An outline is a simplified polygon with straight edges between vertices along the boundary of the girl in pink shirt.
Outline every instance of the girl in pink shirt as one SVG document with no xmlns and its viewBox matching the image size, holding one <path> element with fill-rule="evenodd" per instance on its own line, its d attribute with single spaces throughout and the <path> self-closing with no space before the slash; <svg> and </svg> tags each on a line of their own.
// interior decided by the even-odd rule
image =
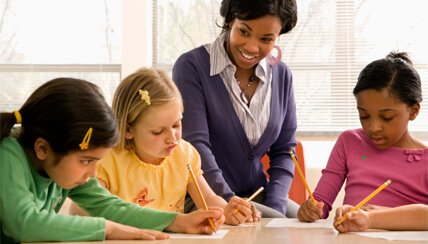
<svg viewBox="0 0 428 244">
<path fill-rule="evenodd" d="M 370 205 L 363 206 L 362 209 L 367 211 L 387 207 L 393 207 L 411 204 L 428 204 L 428 147 L 411 135 L 408 130 L 408 123 L 416 118 L 420 110 L 420 104 L 422 100 L 421 81 L 419 76 L 407 54 L 391 52 L 386 58 L 374 61 L 365 67 L 361 72 L 353 92 L 356 100 L 362 128 L 343 132 L 339 137 L 332 151 L 326 167 L 322 172 L 322 176 L 313 194 L 316 204 L 309 199 L 302 204 L 297 212 L 299 220 L 305 222 L 312 222 L 321 218 L 327 218 L 336 197 L 346 179 L 344 204 L 355 206 L 372 192 L 389 179 L 392 181 L 391 185 L 383 190 L 369 201 Z"/>
</svg>

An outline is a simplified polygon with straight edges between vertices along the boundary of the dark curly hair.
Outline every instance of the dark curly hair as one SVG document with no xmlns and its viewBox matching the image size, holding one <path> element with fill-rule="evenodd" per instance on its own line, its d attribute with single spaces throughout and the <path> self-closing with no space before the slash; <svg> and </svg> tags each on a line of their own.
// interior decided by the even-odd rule
<svg viewBox="0 0 428 244">
<path fill-rule="evenodd" d="M 298 18 L 297 13 L 297 5 L 295 0 L 223 0 L 221 3 L 220 14 L 224 19 L 223 25 L 220 27 L 224 30 L 222 32 L 230 31 L 230 22 L 236 18 L 242 20 L 250 20 L 269 15 L 277 16 L 281 19 L 282 26 L 281 30 L 279 34 L 283 34 L 288 32 L 292 30 L 295 26 Z"/>
</svg>

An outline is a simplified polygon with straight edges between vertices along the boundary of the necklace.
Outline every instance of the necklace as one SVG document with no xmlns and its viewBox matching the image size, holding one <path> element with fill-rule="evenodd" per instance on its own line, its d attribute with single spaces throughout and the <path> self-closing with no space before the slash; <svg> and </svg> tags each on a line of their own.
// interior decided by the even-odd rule
<svg viewBox="0 0 428 244">
<path fill-rule="evenodd" d="M 241 99 L 244 103 L 248 105 L 249 103 L 249 95 L 245 92 L 252 84 L 255 78 L 255 68 L 253 68 L 253 71 L 250 77 L 249 78 L 249 82 L 246 87 L 242 88 L 240 81 L 237 79 L 237 75 L 236 72 L 234 76 L 239 86 L 242 91 L 241 92 L 241 96 L 240 94 Z"/>
</svg>

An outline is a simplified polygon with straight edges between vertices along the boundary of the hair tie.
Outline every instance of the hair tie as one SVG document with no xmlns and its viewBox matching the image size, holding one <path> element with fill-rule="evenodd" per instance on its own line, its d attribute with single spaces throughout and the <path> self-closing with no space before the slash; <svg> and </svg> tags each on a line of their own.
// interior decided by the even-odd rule
<svg viewBox="0 0 428 244">
<path fill-rule="evenodd" d="M 81 149 L 81 150 L 85 150 L 88 149 L 90 138 L 91 140 L 92 128 L 93 127 L 90 127 L 87 132 L 84 138 L 80 144 L 79 145 Z"/>
<path fill-rule="evenodd" d="M 151 105 L 150 97 L 148 92 L 149 91 L 145 90 L 144 91 L 140 89 L 139 92 L 140 96 L 141 94 L 141 99 L 147 103 L 149 105 Z"/>
<path fill-rule="evenodd" d="M 15 116 L 16 120 L 16 124 L 21 124 L 22 122 L 22 118 L 20 112 L 16 110 L 13 111 L 13 112 Z"/>
</svg>

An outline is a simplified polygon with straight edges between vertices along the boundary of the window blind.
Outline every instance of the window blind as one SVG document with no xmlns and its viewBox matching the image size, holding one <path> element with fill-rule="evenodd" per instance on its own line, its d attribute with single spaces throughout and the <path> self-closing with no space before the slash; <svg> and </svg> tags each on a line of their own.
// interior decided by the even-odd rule
<svg viewBox="0 0 428 244">
<path fill-rule="evenodd" d="M 95 0 L 91 1 L 79 0 L 68 0 L 64 1 L 48 0 L 18 1 L 5 0 L 0 3 L 0 107 L 1 111 L 11 111 L 19 108 L 34 90 L 47 81 L 59 77 L 70 77 L 88 80 L 98 85 L 102 90 L 108 103 L 111 104 L 113 93 L 120 80 L 121 64 L 121 49 L 122 41 L 121 37 L 122 21 L 122 1 L 110 0 Z"/>
<path fill-rule="evenodd" d="M 400 0 L 297 0 L 298 10 L 298 22 L 295 28 L 289 33 L 282 35 L 278 43 L 283 53 L 282 59 L 290 68 L 293 74 L 298 124 L 298 134 L 321 135 L 332 134 L 336 135 L 344 130 L 360 127 L 356 104 L 352 91 L 360 71 L 369 63 L 377 59 L 383 58 L 392 50 L 409 52 L 414 64 L 421 77 L 424 100 L 421 105 L 421 110 L 417 119 L 409 123 L 409 128 L 413 133 L 428 135 L 428 37 L 425 33 L 428 28 L 428 19 L 426 13 L 428 2 L 424 0 L 410 0 L 404 2 Z M 219 14 L 220 0 L 194 0 L 190 1 L 157 0 L 153 2 L 153 46 L 153 65 L 170 73 L 175 60 L 183 53 L 203 44 L 213 42 L 221 30 L 216 24 L 221 25 L 223 20 Z"/>
</svg>

